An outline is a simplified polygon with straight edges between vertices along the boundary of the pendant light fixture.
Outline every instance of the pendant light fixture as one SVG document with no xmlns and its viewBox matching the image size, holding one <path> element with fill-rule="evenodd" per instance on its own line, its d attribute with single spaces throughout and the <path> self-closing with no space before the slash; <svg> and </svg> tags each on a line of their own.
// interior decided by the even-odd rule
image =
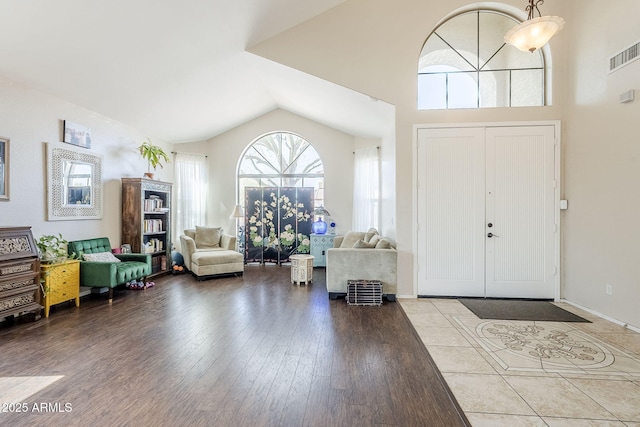
<svg viewBox="0 0 640 427">
<path fill-rule="evenodd" d="M 538 6 L 544 3 L 544 0 L 529 0 L 529 4 L 525 9 L 528 13 L 527 20 L 517 25 L 507 32 L 504 38 L 505 42 L 514 46 L 520 50 L 526 52 L 533 52 L 545 45 L 551 38 L 563 28 L 565 22 L 563 18 L 556 16 L 541 16 Z M 539 17 L 534 18 L 534 10 L 538 12 Z"/>
</svg>

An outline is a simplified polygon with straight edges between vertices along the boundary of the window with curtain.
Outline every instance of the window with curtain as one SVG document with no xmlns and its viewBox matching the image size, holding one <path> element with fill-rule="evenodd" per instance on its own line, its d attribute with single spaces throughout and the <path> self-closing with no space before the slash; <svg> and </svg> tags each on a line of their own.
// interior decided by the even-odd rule
<svg viewBox="0 0 640 427">
<path fill-rule="evenodd" d="M 197 225 L 206 225 L 206 204 L 208 185 L 208 173 L 206 156 L 194 154 L 177 153 L 175 157 L 174 166 L 174 212 L 175 224 L 174 231 L 175 235 L 173 241 L 178 242 L 178 236 L 183 233 L 183 229 L 193 228 Z"/>
<path fill-rule="evenodd" d="M 369 147 L 355 150 L 354 155 L 354 188 L 352 229 L 356 231 L 365 231 L 372 227 L 379 228 L 380 196 L 380 170 L 379 147 Z"/>
</svg>

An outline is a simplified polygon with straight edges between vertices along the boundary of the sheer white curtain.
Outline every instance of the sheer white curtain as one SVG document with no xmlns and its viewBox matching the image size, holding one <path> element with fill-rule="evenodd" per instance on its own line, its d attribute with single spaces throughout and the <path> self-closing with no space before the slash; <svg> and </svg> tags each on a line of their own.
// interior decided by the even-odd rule
<svg viewBox="0 0 640 427">
<path fill-rule="evenodd" d="M 352 229 L 356 231 L 366 231 L 372 227 L 378 228 L 379 224 L 380 182 L 380 170 L 379 149 L 375 146 L 355 150 L 354 157 L 354 188 Z"/>
<path fill-rule="evenodd" d="M 193 154 L 177 153 L 175 157 L 174 168 L 174 201 L 175 213 L 174 242 L 178 242 L 178 236 L 182 234 L 184 229 L 193 228 L 197 225 L 206 225 L 206 199 L 208 188 L 208 174 L 206 156 Z"/>
</svg>

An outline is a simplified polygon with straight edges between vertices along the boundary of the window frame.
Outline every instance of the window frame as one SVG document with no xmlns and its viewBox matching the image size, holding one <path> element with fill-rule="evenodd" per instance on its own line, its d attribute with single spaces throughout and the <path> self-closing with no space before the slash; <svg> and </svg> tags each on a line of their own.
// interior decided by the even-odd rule
<svg viewBox="0 0 640 427">
<path fill-rule="evenodd" d="M 551 106 L 551 75 L 550 71 L 551 67 L 550 53 L 548 44 L 535 52 L 540 55 L 540 67 L 505 68 L 485 69 L 486 65 L 503 49 L 509 45 L 502 41 L 500 47 L 486 60 L 480 65 L 479 47 L 481 38 L 480 16 L 483 12 L 499 15 L 514 21 L 514 26 L 527 17 L 522 19 L 507 11 L 489 7 L 463 7 L 450 14 L 438 22 L 422 44 L 418 58 L 416 105 L 417 111 L 451 110 L 465 108 L 479 109 L 484 108 L 514 108 L 521 105 L 513 105 L 514 97 L 512 91 L 514 83 L 512 77 L 514 72 L 529 71 L 540 71 L 541 82 L 540 87 L 540 103 L 533 105 L 524 105 L 528 107 Z M 476 60 L 476 66 L 467 60 L 461 52 L 452 46 L 441 36 L 436 32 L 444 25 L 461 16 L 475 13 L 476 29 L 475 42 L 476 50 L 473 54 Z M 435 35 L 451 50 L 472 67 L 472 70 L 441 71 L 426 73 L 420 70 L 426 67 L 421 65 L 423 59 L 425 46 Z M 482 102 L 480 85 L 481 73 L 493 73 L 495 72 L 508 72 L 509 76 L 507 105 L 501 105 L 481 106 Z M 461 75 L 464 74 L 473 74 L 475 83 L 475 107 L 450 107 L 449 100 L 450 89 L 448 79 L 449 75 Z M 433 108 L 421 106 L 421 102 L 423 94 L 420 77 L 427 75 L 445 75 L 445 107 Z M 429 64 L 435 66 L 456 67 L 448 63 L 442 62 L 437 64 Z"/>
</svg>

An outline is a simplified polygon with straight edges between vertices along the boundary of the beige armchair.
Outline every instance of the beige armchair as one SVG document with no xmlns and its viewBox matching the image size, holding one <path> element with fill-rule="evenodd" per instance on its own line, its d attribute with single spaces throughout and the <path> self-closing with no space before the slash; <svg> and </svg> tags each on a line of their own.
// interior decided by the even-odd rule
<svg viewBox="0 0 640 427">
<path fill-rule="evenodd" d="M 242 275 L 244 271 L 244 256 L 235 250 L 236 244 L 236 237 L 223 233 L 222 228 L 196 226 L 196 229 L 186 229 L 180 237 L 181 251 L 186 267 L 199 281 L 216 276 L 229 274 Z"/>
</svg>

